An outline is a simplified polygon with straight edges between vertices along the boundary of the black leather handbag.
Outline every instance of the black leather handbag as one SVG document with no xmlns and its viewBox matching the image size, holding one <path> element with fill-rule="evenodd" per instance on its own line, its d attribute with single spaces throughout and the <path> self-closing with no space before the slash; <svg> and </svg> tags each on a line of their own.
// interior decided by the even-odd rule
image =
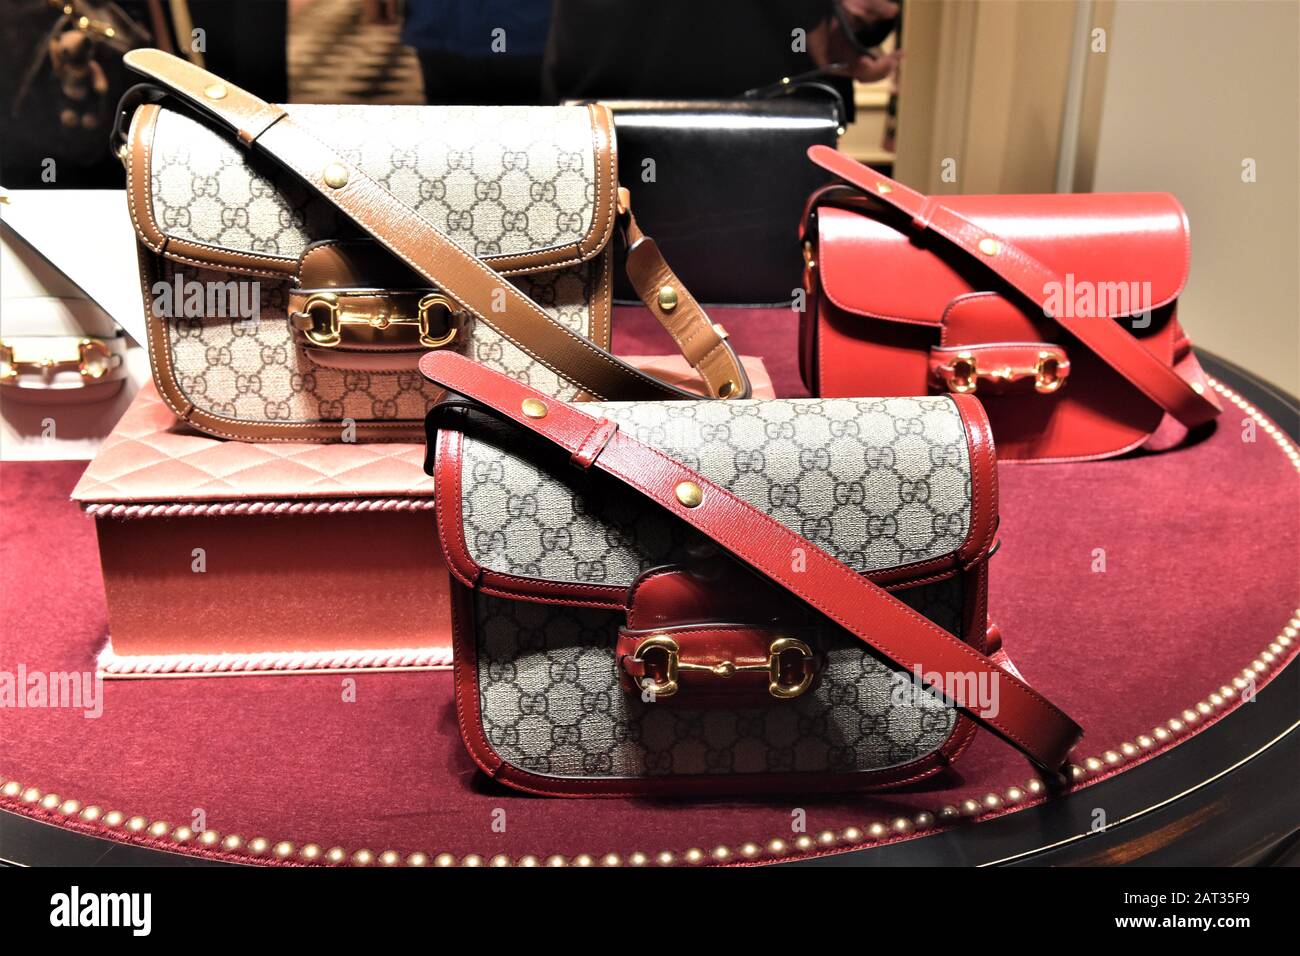
<svg viewBox="0 0 1300 956">
<path fill-rule="evenodd" d="M 637 219 L 654 238 L 684 283 L 703 303 L 777 305 L 790 302 L 801 285 L 801 261 L 797 231 L 805 198 L 828 178 L 806 159 L 806 150 L 813 144 L 835 146 L 844 122 L 843 102 L 832 86 L 817 83 L 785 85 L 754 91 L 754 95 L 732 100 L 601 100 L 614 114 L 620 169 L 634 192 Z M 639 301 L 616 264 L 615 297 L 621 301 Z"/>
</svg>

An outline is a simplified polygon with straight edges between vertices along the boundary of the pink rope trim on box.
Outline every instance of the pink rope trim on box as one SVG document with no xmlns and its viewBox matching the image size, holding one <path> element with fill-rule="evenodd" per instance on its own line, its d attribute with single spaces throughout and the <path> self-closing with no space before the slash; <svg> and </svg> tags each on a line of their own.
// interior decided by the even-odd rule
<svg viewBox="0 0 1300 956">
<path fill-rule="evenodd" d="M 92 517 L 133 518 L 245 515 L 289 515 L 330 513 L 428 511 L 435 508 L 434 498 L 397 498 L 300 501 L 245 501 L 153 504 L 149 503 L 135 504 L 104 503 L 84 505 L 84 513 Z"/>
<path fill-rule="evenodd" d="M 199 654 L 119 655 L 114 652 L 110 641 L 98 655 L 97 664 L 101 675 L 229 674 L 252 672 L 279 672 L 360 669 L 446 668 L 452 665 L 452 651 L 446 647 L 402 648 L 359 650 Z"/>
</svg>

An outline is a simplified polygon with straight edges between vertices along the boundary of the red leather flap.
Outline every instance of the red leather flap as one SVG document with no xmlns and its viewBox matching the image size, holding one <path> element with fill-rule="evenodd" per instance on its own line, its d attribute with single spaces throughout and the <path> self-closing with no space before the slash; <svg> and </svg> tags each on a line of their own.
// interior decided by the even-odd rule
<svg viewBox="0 0 1300 956">
<path fill-rule="evenodd" d="M 993 195 L 943 197 L 945 204 L 1006 241 L 1015 244 L 1063 276 L 1065 283 L 1056 293 L 1078 313 L 1118 317 L 1164 306 L 1178 297 L 1188 277 L 1190 249 L 1188 223 L 1184 209 L 1172 195 L 1160 193 Z M 960 294 L 1000 288 L 997 278 L 969 255 L 931 234 L 917 240 L 899 216 L 824 205 L 818 209 L 817 263 L 825 295 L 840 309 L 869 317 L 938 325 L 948 304 Z"/>
</svg>

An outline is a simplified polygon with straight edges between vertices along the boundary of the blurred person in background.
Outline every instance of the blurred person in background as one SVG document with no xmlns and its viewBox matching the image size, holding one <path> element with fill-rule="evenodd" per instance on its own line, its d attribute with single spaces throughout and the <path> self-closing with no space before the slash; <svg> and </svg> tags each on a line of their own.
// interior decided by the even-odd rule
<svg viewBox="0 0 1300 956">
<path fill-rule="evenodd" d="M 551 6 L 550 0 L 405 0 L 401 40 L 416 51 L 421 67 L 426 99 L 429 104 L 535 104 L 540 102 L 541 57 L 545 47 Z M 400 14 L 398 0 L 362 0 L 366 22 L 397 22 Z"/>
<path fill-rule="evenodd" d="M 543 68 L 543 95 L 549 100 L 607 98 L 725 98 L 793 76 L 821 72 L 840 88 L 851 115 L 852 81 L 872 82 L 893 74 L 902 52 L 886 54 L 874 50 L 896 27 L 901 8 L 895 0 L 732 0 L 658 0 L 655 4 L 630 0 L 555 0 Z"/>
<path fill-rule="evenodd" d="M 852 119 L 852 81 L 872 82 L 893 74 L 902 52 L 883 53 L 875 49 L 896 29 L 901 7 L 896 0 L 718 0 L 553 0 L 362 0 L 366 21 L 395 23 L 404 16 L 401 41 L 417 50 L 428 102 L 484 104 L 558 102 L 567 99 L 622 98 L 726 98 L 794 76 L 820 72 L 840 88 Z"/>
</svg>

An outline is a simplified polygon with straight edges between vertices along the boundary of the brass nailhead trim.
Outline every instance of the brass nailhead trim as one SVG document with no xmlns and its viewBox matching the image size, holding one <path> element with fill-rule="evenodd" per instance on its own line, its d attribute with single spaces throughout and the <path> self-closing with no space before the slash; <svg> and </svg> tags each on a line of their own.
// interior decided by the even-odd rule
<svg viewBox="0 0 1300 956">
<path fill-rule="evenodd" d="M 672 285 L 664 285 L 659 289 L 657 298 L 660 309 L 665 312 L 670 312 L 674 310 L 678 303 L 678 293 Z"/>
<path fill-rule="evenodd" d="M 339 189 L 346 185 L 349 179 L 348 170 L 342 164 L 336 163 L 331 163 L 323 170 L 322 177 L 326 185 L 334 189 Z"/>
<path fill-rule="evenodd" d="M 218 83 L 212 83 L 204 89 L 204 95 L 208 98 L 214 100 L 219 100 L 225 98 L 228 94 L 228 89 L 224 84 Z"/>
<path fill-rule="evenodd" d="M 978 245 L 979 251 L 986 256 L 996 256 L 1001 251 L 1001 245 L 997 240 L 990 238 L 981 239 Z"/>
<path fill-rule="evenodd" d="M 678 500 L 684 507 L 691 508 L 697 507 L 702 501 L 703 493 L 699 485 L 690 481 L 685 481 L 678 484 L 675 489 L 675 494 Z"/>
<path fill-rule="evenodd" d="M 527 398 L 522 402 L 521 411 L 526 417 L 534 419 L 540 419 L 546 417 L 548 410 L 544 402 L 535 398 Z"/>
</svg>

